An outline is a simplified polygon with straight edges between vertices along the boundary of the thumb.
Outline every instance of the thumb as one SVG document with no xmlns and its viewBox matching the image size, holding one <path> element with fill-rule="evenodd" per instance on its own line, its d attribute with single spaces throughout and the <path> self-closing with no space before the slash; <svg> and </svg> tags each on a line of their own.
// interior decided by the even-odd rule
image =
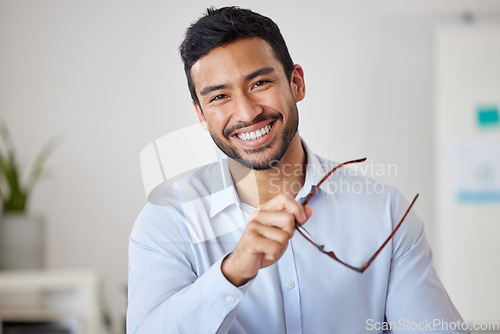
<svg viewBox="0 0 500 334">
<path fill-rule="evenodd" d="M 306 216 L 306 220 L 302 223 L 298 223 L 301 225 L 305 224 L 307 221 L 311 216 L 313 212 L 313 210 L 310 206 L 306 205 L 304 207 L 303 205 L 304 212 Z"/>
<path fill-rule="evenodd" d="M 309 219 L 313 213 L 313 209 L 309 206 L 307 204 L 304 208 L 305 214 L 306 212 L 307 219 Z"/>
</svg>

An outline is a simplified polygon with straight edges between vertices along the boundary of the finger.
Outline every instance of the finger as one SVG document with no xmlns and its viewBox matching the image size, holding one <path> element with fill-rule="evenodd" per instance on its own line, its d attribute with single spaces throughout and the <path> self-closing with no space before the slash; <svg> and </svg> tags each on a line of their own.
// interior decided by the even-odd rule
<svg viewBox="0 0 500 334">
<path fill-rule="evenodd" d="M 268 255 L 277 254 L 282 247 L 287 244 L 289 237 L 288 233 L 276 227 L 266 226 L 254 221 L 249 223 L 241 240 L 243 242 L 238 244 L 241 251 L 248 252 L 255 254 L 266 254 Z"/>
<path fill-rule="evenodd" d="M 283 243 L 277 242 L 274 240 L 261 236 L 260 238 L 256 239 L 253 245 L 254 252 L 259 254 L 263 254 L 266 260 L 271 261 L 277 259 L 281 253 L 282 249 L 288 245 L 288 242 Z"/>
<path fill-rule="evenodd" d="M 266 211 L 285 211 L 291 213 L 298 222 L 303 223 L 308 219 L 303 207 L 289 195 L 285 194 L 280 194 L 269 201 L 261 205 L 261 210 Z"/>
<path fill-rule="evenodd" d="M 313 210 L 310 206 L 306 205 L 304 206 L 303 206 L 305 214 L 306 214 L 307 218 L 304 222 L 299 222 L 300 225 L 302 225 L 312 216 Z"/>
<path fill-rule="evenodd" d="M 254 230 L 260 235 L 260 236 L 267 239 L 272 240 L 280 244 L 283 244 L 287 242 L 293 235 L 288 231 L 274 226 L 260 225 Z"/>
<path fill-rule="evenodd" d="M 286 232 L 291 238 L 294 232 L 295 220 L 293 215 L 287 212 L 262 211 L 260 211 L 258 215 L 251 220 L 259 224 L 265 226 L 276 228 Z"/>
</svg>

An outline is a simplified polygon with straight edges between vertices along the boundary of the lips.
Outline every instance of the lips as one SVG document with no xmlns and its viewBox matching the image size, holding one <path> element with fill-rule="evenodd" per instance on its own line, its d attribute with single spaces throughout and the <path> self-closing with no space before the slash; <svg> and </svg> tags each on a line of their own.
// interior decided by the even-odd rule
<svg viewBox="0 0 500 334">
<path fill-rule="evenodd" d="M 255 131 L 249 132 L 242 132 L 237 134 L 237 137 L 241 140 L 246 141 L 251 140 L 255 140 L 260 138 L 266 134 L 271 130 L 273 123 L 271 123 Z"/>
<path fill-rule="evenodd" d="M 250 126 L 240 127 L 237 131 L 233 132 L 232 137 L 238 144 L 243 146 L 246 149 L 253 149 L 259 147 L 268 143 L 273 137 L 272 135 L 276 119 L 267 118 Z"/>
</svg>

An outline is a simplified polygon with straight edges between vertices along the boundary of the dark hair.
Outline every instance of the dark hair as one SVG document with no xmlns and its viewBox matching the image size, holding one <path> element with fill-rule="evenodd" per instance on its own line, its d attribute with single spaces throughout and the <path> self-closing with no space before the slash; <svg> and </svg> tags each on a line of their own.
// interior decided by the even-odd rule
<svg viewBox="0 0 500 334">
<path fill-rule="evenodd" d="M 192 99 L 199 105 L 199 101 L 195 91 L 191 76 L 191 68 L 202 56 L 206 55 L 213 49 L 247 37 L 259 37 L 268 42 L 271 46 L 276 57 L 282 63 L 286 76 L 290 82 L 293 71 L 294 64 L 291 58 L 284 40 L 277 25 L 269 18 L 249 10 L 233 6 L 216 9 L 212 7 L 207 9 L 207 13 L 189 27 L 186 32 L 184 40 L 180 46 L 180 53 L 184 66 L 188 84 Z"/>
</svg>

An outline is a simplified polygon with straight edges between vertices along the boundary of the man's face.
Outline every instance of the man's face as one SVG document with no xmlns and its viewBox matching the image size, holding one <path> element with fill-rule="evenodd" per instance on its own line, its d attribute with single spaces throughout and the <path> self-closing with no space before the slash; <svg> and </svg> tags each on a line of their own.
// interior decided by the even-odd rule
<svg viewBox="0 0 500 334">
<path fill-rule="evenodd" d="M 212 137 L 217 145 L 227 156 L 236 160 L 248 167 L 259 170 L 271 168 L 281 159 L 295 135 L 297 135 L 298 119 L 297 102 L 303 99 L 305 93 L 302 68 L 296 65 L 291 82 L 287 79 L 281 64 L 275 57 L 271 46 L 261 38 L 245 38 L 215 49 L 198 60 L 191 69 L 191 75 L 200 104 L 195 106 L 200 122 L 205 122 Z"/>
</svg>

